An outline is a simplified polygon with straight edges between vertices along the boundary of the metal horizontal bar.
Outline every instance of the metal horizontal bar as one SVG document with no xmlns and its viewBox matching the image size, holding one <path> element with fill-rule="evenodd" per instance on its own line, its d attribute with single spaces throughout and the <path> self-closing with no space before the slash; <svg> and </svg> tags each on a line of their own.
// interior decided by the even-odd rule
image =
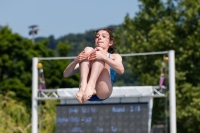
<svg viewBox="0 0 200 133">
<path fill-rule="evenodd" d="M 40 91 L 38 89 L 38 92 L 56 92 L 60 89 L 63 89 L 61 90 L 66 89 L 80 89 L 78 88 L 59 88 L 55 89 L 44 89 Z M 161 88 L 158 86 L 152 86 L 153 89 L 167 89 L 166 86 L 162 86 Z M 141 87 L 139 86 L 132 86 L 135 87 Z M 115 87 L 114 85 L 113 90 Z M 143 87 L 145 86 L 140 86 Z"/>
<path fill-rule="evenodd" d="M 42 60 L 58 60 L 71 59 L 75 59 L 76 57 L 77 56 L 73 56 L 71 57 L 41 57 L 37 59 Z"/>
<path fill-rule="evenodd" d="M 137 56 L 146 55 L 150 55 L 163 54 L 168 54 L 168 51 L 162 51 L 158 52 L 151 52 L 137 53 L 123 54 L 120 55 L 124 57 L 127 56 Z"/>
<path fill-rule="evenodd" d="M 167 96 L 165 95 L 147 95 L 143 96 L 139 95 L 140 96 L 132 96 L 118 97 L 109 97 L 112 98 L 120 98 L 118 99 L 123 98 L 163 98 Z M 70 100 L 75 99 L 75 98 L 64 97 L 60 97 L 56 98 L 57 97 L 53 98 L 55 97 L 47 97 L 49 98 L 45 97 L 37 97 L 36 100 L 68 100 L 72 99 Z"/>
<path fill-rule="evenodd" d="M 150 55 L 163 54 L 168 54 L 168 51 L 159 51 L 157 52 L 150 52 L 136 53 L 124 54 L 120 54 L 122 57 L 133 56 Z M 58 60 L 71 59 L 75 59 L 76 57 L 77 56 L 73 56 L 71 57 L 40 57 L 37 59 L 42 60 Z"/>
</svg>

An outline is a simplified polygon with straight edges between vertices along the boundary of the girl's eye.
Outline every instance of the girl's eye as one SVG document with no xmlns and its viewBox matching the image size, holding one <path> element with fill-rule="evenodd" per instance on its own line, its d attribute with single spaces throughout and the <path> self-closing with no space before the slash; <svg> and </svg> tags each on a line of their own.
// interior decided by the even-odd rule
<svg viewBox="0 0 200 133">
<path fill-rule="evenodd" d="M 103 38 L 107 38 L 107 36 L 103 36 Z"/>
</svg>

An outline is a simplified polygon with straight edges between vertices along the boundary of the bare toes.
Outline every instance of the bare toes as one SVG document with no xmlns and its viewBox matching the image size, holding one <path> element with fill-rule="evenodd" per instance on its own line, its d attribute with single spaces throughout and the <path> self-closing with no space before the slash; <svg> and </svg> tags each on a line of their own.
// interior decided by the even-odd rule
<svg viewBox="0 0 200 133">
<path fill-rule="evenodd" d="M 91 95 L 87 95 L 89 96 L 85 95 L 83 98 L 83 102 L 85 102 L 91 98 L 93 96 Z"/>
<path fill-rule="evenodd" d="M 78 91 L 76 95 L 76 100 L 77 98 L 78 102 L 83 103 L 82 98 L 83 100 L 83 92 L 82 91 Z"/>
<path fill-rule="evenodd" d="M 78 102 L 82 103 L 82 97 L 76 96 L 76 98 L 78 101 Z"/>
</svg>

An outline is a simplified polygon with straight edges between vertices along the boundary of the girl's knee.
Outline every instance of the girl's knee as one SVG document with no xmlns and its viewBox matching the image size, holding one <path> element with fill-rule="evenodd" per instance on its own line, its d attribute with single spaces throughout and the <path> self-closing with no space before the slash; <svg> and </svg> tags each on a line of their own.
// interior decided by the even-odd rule
<svg viewBox="0 0 200 133">
<path fill-rule="evenodd" d="M 92 53 L 93 51 L 94 53 L 94 49 L 91 47 L 85 47 L 84 51 L 86 55 L 87 53 L 88 55 Z"/>
</svg>

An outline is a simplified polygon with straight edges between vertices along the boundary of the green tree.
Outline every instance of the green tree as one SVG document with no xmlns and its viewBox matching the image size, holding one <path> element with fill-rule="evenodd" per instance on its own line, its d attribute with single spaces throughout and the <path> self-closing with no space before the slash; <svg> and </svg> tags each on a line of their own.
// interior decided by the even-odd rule
<svg viewBox="0 0 200 133">
<path fill-rule="evenodd" d="M 176 58 L 176 83 L 177 105 L 177 120 L 178 132 L 185 133 L 193 133 L 200 132 L 200 125 L 191 124 L 192 122 L 196 123 L 200 122 L 199 108 L 198 104 L 200 99 L 196 96 L 200 94 L 199 88 L 200 74 L 199 52 L 200 40 L 199 34 L 200 32 L 200 23 L 199 19 L 200 9 L 198 1 L 193 1 L 181 0 L 183 1 L 171 0 L 164 1 L 156 0 L 140 0 L 140 10 L 132 20 L 127 14 L 123 23 L 122 28 L 118 28 L 116 35 L 115 33 L 116 41 L 121 45 L 120 53 L 134 53 L 147 52 L 175 50 Z M 155 55 L 149 56 L 140 56 L 128 59 L 129 67 L 131 67 L 134 74 L 133 76 L 143 85 L 158 85 L 160 74 L 160 69 L 163 56 Z M 159 110 L 154 108 L 157 114 L 153 115 L 154 119 L 159 114 L 161 117 L 163 114 L 163 110 Z M 162 122 L 162 118 L 157 118 L 157 120 L 153 122 L 154 124 Z M 159 99 L 157 102 L 155 104 L 159 103 Z M 160 107 L 164 105 L 159 104 Z"/>
<path fill-rule="evenodd" d="M 59 104 L 59 101 L 55 101 L 49 100 L 51 101 L 39 101 L 39 111 L 38 109 L 39 116 L 38 114 L 39 120 L 38 118 L 39 123 L 39 127 L 38 131 L 42 133 L 55 133 L 56 127 L 56 112 L 55 114 L 56 110 L 56 105 Z"/>
<path fill-rule="evenodd" d="M 67 55 L 70 48 L 68 42 L 59 43 L 55 51 L 47 47 L 49 41 L 47 40 L 33 44 L 31 40 L 25 39 L 17 34 L 13 34 L 9 27 L 5 26 L 0 28 L 0 90 L 0 97 L 1 109 L 0 114 L 1 118 L 0 125 L 0 131 L 11 132 L 15 133 L 24 132 L 30 132 L 30 127 L 31 123 L 30 119 L 31 113 L 31 97 L 32 75 L 32 57 L 46 57 L 65 56 Z M 79 79 L 79 75 L 77 74 L 71 78 L 68 79 L 63 77 L 63 72 L 65 68 L 69 63 L 69 60 L 53 60 L 51 61 L 41 61 L 44 69 L 45 79 L 47 87 L 51 89 L 77 87 Z M 44 121 L 50 115 L 55 115 L 55 104 L 48 104 L 44 102 L 41 108 L 47 108 L 51 110 L 49 115 L 45 115 Z M 52 121 L 51 126 L 45 126 L 44 128 L 48 133 L 50 127 L 55 129 L 55 121 Z M 20 115 L 25 114 L 22 116 Z"/>
<path fill-rule="evenodd" d="M 5 133 L 27 133 L 31 131 L 30 128 L 31 128 L 30 115 L 29 111 L 30 109 L 22 102 L 18 102 L 20 101 L 15 100 L 15 96 L 16 97 L 14 92 L 9 91 L 4 95 L 0 94 L 0 102 L 1 100 L 0 109 L 1 107 L 0 114 L 0 132 Z"/>
<path fill-rule="evenodd" d="M 1 46 L 0 53 L 0 87 L 1 93 L 5 93 L 8 91 L 12 91 L 16 93 L 16 99 L 25 101 L 26 103 L 28 100 L 30 105 L 31 89 L 32 75 L 31 71 L 32 65 L 32 58 L 35 57 L 43 57 L 54 56 L 54 51 L 52 50 L 47 49 L 45 46 L 47 42 L 43 42 L 39 44 L 32 44 L 32 42 L 23 38 L 17 34 L 13 34 L 11 30 L 7 27 L 3 27 L 0 31 L 0 48 Z"/>
</svg>

